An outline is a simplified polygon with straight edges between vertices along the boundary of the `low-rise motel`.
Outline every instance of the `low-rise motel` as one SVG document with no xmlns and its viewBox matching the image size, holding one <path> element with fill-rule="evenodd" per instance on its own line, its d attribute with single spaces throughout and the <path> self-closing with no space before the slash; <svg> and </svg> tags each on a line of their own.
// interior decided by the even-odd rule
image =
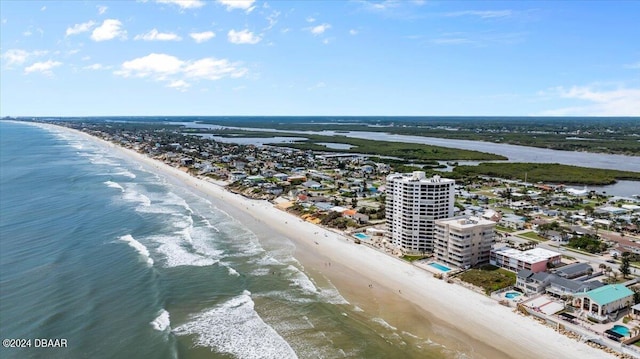
<svg viewBox="0 0 640 359">
<path fill-rule="evenodd" d="M 507 247 L 503 247 L 491 250 L 490 259 L 490 264 L 515 272 L 525 269 L 535 273 L 547 270 L 547 268 L 559 265 L 561 262 L 561 255 L 562 254 L 541 248 L 534 248 L 529 250 L 523 251 Z"/>
</svg>

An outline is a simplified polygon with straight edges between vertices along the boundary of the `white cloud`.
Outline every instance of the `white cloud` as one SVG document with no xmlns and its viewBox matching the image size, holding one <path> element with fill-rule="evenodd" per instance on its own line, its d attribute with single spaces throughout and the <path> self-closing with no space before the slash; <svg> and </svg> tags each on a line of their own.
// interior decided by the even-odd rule
<svg viewBox="0 0 640 359">
<path fill-rule="evenodd" d="M 211 31 L 207 31 L 203 32 L 195 33 L 190 33 L 189 36 L 197 43 L 201 43 L 209 40 L 215 37 L 215 33 Z"/>
<path fill-rule="evenodd" d="M 544 111 L 543 115 L 560 116 L 640 116 L 640 89 L 623 88 L 611 89 L 599 89 L 594 86 L 574 86 L 568 89 L 561 87 L 554 88 L 547 92 L 543 92 L 544 95 L 550 95 L 565 99 L 570 99 L 587 102 L 588 104 L 581 106 L 574 106 Z"/>
<path fill-rule="evenodd" d="M 312 17 L 307 17 L 306 20 L 308 23 L 312 23 L 316 21 L 316 19 Z"/>
<path fill-rule="evenodd" d="M 322 34 L 327 30 L 331 28 L 331 25 L 327 23 L 323 23 L 325 24 L 318 25 L 309 29 L 312 34 L 317 36 Z"/>
<path fill-rule="evenodd" d="M 218 3 L 225 6 L 229 12 L 230 11 L 236 9 L 245 10 L 246 12 L 250 12 L 256 7 L 252 5 L 254 4 L 255 0 L 217 0 Z"/>
<path fill-rule="evenodd" d="M 472 16 L 480 17 L 484 19 L 489 18 L 500 18 L 509 17 L 513 15 L 513 10 L 489 10 L 485 11 L 471 10 L 467 10 L 465 11 L 461 11 L 445 13 L 444 16 L 449 17 Z"/>
<path fill-rule="evenodd" d="M 76 24 L 72 27 L 67 28 L 66 31 L 66 36 L 74 35 L 91 30 L 96 24 L 94 21 L 89 21 L 84 23 Z"/>
<path fill-rule="evenodd" d="M 99 15 L 103 15 L 107 11 L 108 7 L 106 6 L 98 6 L 98 11 Z"/>
<path fill-rule="evenodd" d="M 182 9 L 192 9 L 199 8 L 205 5 L 204 1 L 198 0 L 156 0 L 157 3 L 168 4 L 173 4 L 178 6 Z"/>
<path fill-rule="evenodd" d="M 228 41 L 235 44 L 256 44 L 261 41 L 260 36 L 255 35 L 251 32 L 246 29 L 240 31 L 230 30 L 228 33 Z"/>
<path fill-rule="evenodd" d="M 39 72 L 44 74 L 46 75 L 50 75 L 52 74 L 51 70 L 54 68 L 62 65 L 62 63 L 57 61 L 47 60 L 49 61 L 43 62 L 37 62 L 25 68 L 24 71 L 27 74 L 35 72 Z"/>
<path fill-rule="evenodd" d="M 83 69 L 88 70 L 107 70 L 111 68 L 111 66 L 107 66 L 97 63 L 83 67 Z"/>
<path fill-rule="evenodd" d="M 385 0 L 381 2 L 377 1 L 371 1 L 361 0 L 363 1 L 359 1 L 364 7 L 365 9 L 373 11 L 383 11 L 400 6 L 400 1 L 396 0 Z"/>
<path fill-rule="evenodd" d="M 31 52 L 26 51 L 21 49 L 9 49 L 1 56 L 4 61 L 4 65 L 10 68 L 11 66 L 16 65 L 21 65 L 31 58 L 35 57 L 42 56 L 48 53 L 48 51 L 38 50 Z"/>
<path fill-rule="evenodd" d="M 212 57 L 195 60 L 182 60 L 174 56 L 163 54 L 152 53 L 144 57 L 134 59 L 123 63 L 120 69 L 114 72 L 116 75 L 127 77 L 150 78 L 157 81 L 165 82 L 167 87 L 174 88 L 184 92 L 191 85 L 185 80 L 218 80 L 226 77 L 235 78 L 243 77 L 248 73 L 247 69 L 243 67 L 238 63 L 233 63 L 226 59 L 217 59 Z"/>
<path fill-rule="evenodd" d="M 29 56 L 29 52 L 19 49 L 10 49 L 5 52 L 2 57 L 5 61 L 5 65 L 8 66 L 15 65 L 19 65 L 25 62 Z"/>
<path fill-rule="evenodd" d="M 217 80 L 226 77 L 236 78 L 244 76 L 249 71 L 245 68 L 240 68 L 225 59 L 205 58 L 191 63 L 185 67 L 184 72 L 187 77 L 213 80 Z"/>
<path fill-rule="evenodd" d="M 191 85 L 185 81 L 183 80 L 175 80 L 177 81 L 173 81 L 168 84 L 167 87 L 176 89 L 182 92 L 185 92 Z"/>
<path fill-rule="evenodd" d="M 40 9 L 40 11 L 44 11 L 48 8 L 46 6 L 42 6 Z"/>
<path fill-rule="evenodd" d="M 172 33 L 161 33 L 155 28 L 145 34 L 136 35 L 134 40 L 155 41 L 179 41 L 183 39 L 176 34 Z"/>
<path fill-rule="evenodd" d="M 265 30 L 269 30 L 275 26 L 278 21 L 278 17 L 280 16 L 281 12 L 279 11 L 273 11 L 266 19 L 269 23 L 269 24 L 265 29 Z"/>
<path fill-rule="evenodd" d="M 350 35 L 357 35 L 358 33 L 358 31 L 354 29 L 350 29 L 349 32 Z"/>
<path fill-rule="evenodd" d="M 117 37 L 122 39 L 126 39 L 127 34 L 126 30 L 122 29 L 122 24 L 119 20 L 115 19 L 106 19 L 101 25 L 93 30 L 91 37 L 92 40 L 97 41 L 102 41 L 111 40 Z"/>
<path fill-rule="evenodd" d="M 137 58 L 123 63 L 120 70 L 116 71 L 116 74 L 126 77 L 142 77 L 155 76 L 163 79 L 170 75 L 180 72 L 185 62 L 171 55 L 153 53 L 143 57 Z"/>
</svg>

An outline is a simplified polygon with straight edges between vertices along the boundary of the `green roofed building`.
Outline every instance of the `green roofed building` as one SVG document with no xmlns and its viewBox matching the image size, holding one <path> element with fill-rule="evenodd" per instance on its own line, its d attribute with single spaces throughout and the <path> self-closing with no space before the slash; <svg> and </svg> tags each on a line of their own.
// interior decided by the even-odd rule
<svg viewBox="0 0 640 359">
<path fill-rule="evenodd" d="M 574 295 L 573 305 L 582 310 L 582 312 L 589 316 L 602 322 L 607 320 L 609 314 L 633 304 L 633 292 L 625 286 L 620 284 L 615 284 L 611 285 L 606 285 L 588 292 L 578 293 Z"/>
</svg>

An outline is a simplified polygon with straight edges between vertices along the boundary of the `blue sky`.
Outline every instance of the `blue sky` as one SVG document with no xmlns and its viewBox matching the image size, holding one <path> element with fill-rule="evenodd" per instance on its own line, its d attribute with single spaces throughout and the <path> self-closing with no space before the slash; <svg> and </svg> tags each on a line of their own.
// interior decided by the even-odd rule
<svg viewBox="0 0 640 359">
<path fill-rule="evenodd" d="M 477 1 L 263 1 L 253 0 L 41 1 L 4 1 L 0 1 L 0 116 L 211 115 L 469 115 L 526 116 L 542 115 L 597 116 L 640 116 L 640 1 L 481 2 Z"/>
</svg>

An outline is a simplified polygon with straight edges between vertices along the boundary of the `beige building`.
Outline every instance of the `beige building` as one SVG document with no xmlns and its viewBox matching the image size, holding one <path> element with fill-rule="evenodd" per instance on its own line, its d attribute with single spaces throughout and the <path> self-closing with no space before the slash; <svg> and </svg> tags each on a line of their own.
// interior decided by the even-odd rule
<svg viewBox="0 0 640 359">
<path fill-rule="evenodd" d="M 455 181 L 437 176 L 427 178 L 422 170 L 407 174 L 394 174 L 387 176 L 386 187 L 386 210 L 387 234 L 389 241 L 405 253 L 424 253 L 433 251 L 433 237 L 435 220 L 452 217 L 454 210 L 454 189 Z"/>
<path fill-rule="evenodd" d="M 483 264 L 489 263 L 491 247 L 495 242 L 495 222 L 477 217 L 458 217 L 454 218 L 435 220 L 434 243 L 434 254 L 437 261 L 461 268 L 467 268 Z"/>
</svg>

